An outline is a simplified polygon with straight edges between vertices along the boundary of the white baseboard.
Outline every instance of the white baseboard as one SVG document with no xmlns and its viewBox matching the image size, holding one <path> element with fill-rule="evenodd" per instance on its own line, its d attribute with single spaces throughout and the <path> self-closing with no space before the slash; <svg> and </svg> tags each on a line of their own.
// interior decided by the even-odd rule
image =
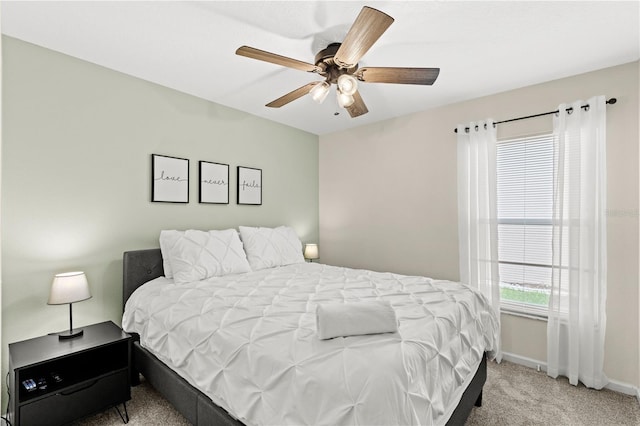
<svg viewBox="0 0 640 426">
<path fill-rule="evenodd" d="M 547 372 L 547 366 L 546 362 L 541 361 L 515 354 L 503 352 L 503 359 L 507 361 L 541 371 Z M 604 387 L 607 389 L 628 395 L 636 396 L 640 404 L 640 388 L 634 386 L 630 384 L 610 379 L 608 384 Z"/>
<path fill-rule="evenodd" d="M 629 395 L 635 396 L 637 397 L 639 395 L 640 391 L 638 388 L 633 386 L 633 385 L 615 380 L 610 379 L 608 385 L 605 386 L 605 388 L 618 392 Z"/>
<path fill-rule="evenodd" d="M 502 352 L 503 359 L 510 362 L 528 367 L 540 371 L 547 372 L 547 365 L 544 361 L 537 360 L 519 355 L 505 352 Z"/>
</svg>

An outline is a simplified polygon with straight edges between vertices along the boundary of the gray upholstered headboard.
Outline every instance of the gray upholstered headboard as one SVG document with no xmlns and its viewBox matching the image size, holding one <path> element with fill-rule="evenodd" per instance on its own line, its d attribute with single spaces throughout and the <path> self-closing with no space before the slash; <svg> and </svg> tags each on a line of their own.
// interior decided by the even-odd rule
<svg viewBox="0 0 640 426">
<path fill-rule="evenodd" d="M 149 249 L 124 252 L 123 259 L 123 308 L 130 295 L 139 287 L 143 284 L 151 280 L 164 275 L 162 256 L 159 248 Z"/>
</svg>

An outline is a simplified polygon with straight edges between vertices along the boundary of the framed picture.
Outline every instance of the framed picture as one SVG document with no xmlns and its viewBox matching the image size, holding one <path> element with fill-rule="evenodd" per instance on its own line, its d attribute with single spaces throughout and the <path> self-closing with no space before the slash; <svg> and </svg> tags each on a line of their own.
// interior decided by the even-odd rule
<svg viewBox="0 0 640 426">
<path fill-rule="evenodd" d="M 262 205 L 262 170 L 253 168 L 238 166 L 237 169 L 237 204 Z"/>
<path fill-rule="evenodd" d="M 187 159 L 152 154 L 152 193 L 151 202 L 189 203 L 189 160 Z"/>
<path fill-rule="evenodd" d="M 229 204 L 229 165 L 212 162 L 199 161 L 199 203 L 224 204 Z"/>
</svg>

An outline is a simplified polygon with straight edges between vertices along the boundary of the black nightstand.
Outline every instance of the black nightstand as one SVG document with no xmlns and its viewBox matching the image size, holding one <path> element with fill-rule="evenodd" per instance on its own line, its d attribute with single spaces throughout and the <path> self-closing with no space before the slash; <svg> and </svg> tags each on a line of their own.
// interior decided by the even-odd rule
<svg viewBox="0 0 640 426">
<path fill-rule="evenodd" d="M 14 426 L 27 425 L 58 425 L 67 423 L 85 416 L 131 400 L 130 377 L 131 337 L 111 321 L 83 327 L 84 332 L 82 336 L 67 340 L 59 340 L 57 335 L 49 335 L 15 343 L 9 344 L 9 354 L 10 420 Z M 125 406 L 125 416 L 120 415 L 126 423 L 128 419 Z"/>
</svg>

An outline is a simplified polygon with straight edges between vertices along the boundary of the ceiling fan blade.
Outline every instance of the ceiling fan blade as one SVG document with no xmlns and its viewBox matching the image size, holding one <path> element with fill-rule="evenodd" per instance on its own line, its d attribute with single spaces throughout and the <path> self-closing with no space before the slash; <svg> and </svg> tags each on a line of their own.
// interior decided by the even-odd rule
<svg viewBox="0 0 640 426">
<path fill-rule="evenodd" d="M 354 118 L 365 114 L 369 112 L 361 96 L 357 90 L 352 96 L 354 97 L 354 103 L 348 107 L 345 108 L 349 113 L 352 118 Z"/>
<path fill-rule="evenodd" d="M 242 56 L 267 62 L 303 71 L 312 72 L 322 72 L 321 68 L 315 65 L 294 59 L 272 53 L 247 46 L 242 46 L 236 50 L 236 54 Z"/>
<path fill-rule="evenodd" d="M 344 68 L 350 68 L 356 65 L 360 59 L 371 47 L 395 20 L 381 11 L 365 6 L 357 17 L 334 57 L 335 63 Z"/>
<path fill-rule="evenodd" d="M 365 82 L 380 83 L 412 84 L 425 85 L 432 85 L 436 80 L 440 72 L 440 68 L 410 68 L 388 67 L 366 67 L 358 70 L 354 75 L 359 79 Z"/>
<path fill-rule="evenodd" d="M 283 106 L 309 93 L 312 88 L 322 82 L 313 82 L 305 85 L 273 101 L 266 105 L 267 107 L 278 108 Z"/>
</svg>

